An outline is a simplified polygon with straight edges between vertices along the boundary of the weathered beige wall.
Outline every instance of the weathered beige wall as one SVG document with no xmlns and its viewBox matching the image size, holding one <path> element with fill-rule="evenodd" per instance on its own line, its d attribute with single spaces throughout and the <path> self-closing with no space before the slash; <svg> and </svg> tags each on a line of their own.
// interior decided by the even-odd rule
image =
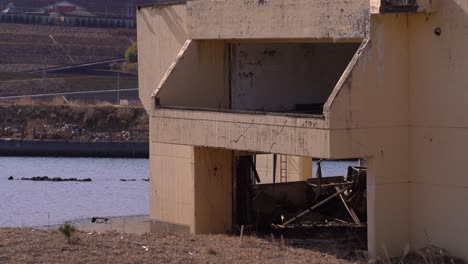
<svg viewBox="0 0 468 264">
<path fill-rule="evenodd" d="M 172 5 L 170 6 L 140 8 L 137 14 L 137 31 L 139 59 L 139 93 L 140 99 L 147 111 L 150 111 L 152 104 L 151 94 L 154 92 L 167 70 L 174 60 L 187 39 L 186 18 L 186 5 Z"/>
<path fill-rule="evenodd" d="M 329 135 L 330 131 L 326 130 L 326 121 L 320 118 L 313 118 L 302 116 L 295 116 L 268 115 L 249 113 L 237 113 L 167 109 L 160 109 L 152 113 L 151 118 L 152 140 L 156 142 L 228 149 L 252 152 L 274 153 L 290 155 L 298 155 L 306 157 L 329 157 Z"/>
<path fill-rule="evenodd" d="M 293 156 L 285 156 L 287 163 L 287 182 L 291 182 L 304 181 L 312 177 L 312 159 L 303 157 Z M 262 184 L 267 184 L 273 182 L 273 154 L 261 154 L 256 156 L 256 169 Z M 276 177 L 276 183 L 280 183 L 280 155 L 277 156 Z"/>
<path fill-rule="evenodd" d="M 367 36 L 369 15 L 369 0 L 336 0 L 332 1 L 326 0 L 278 0 L 274 1 L 256 0 L 196 0 L 187 2 L 189 35 L 191 39 L 261 39 L 308 38 L 326 38 L 330 39 L 343 38 L 362 38 Z"/>
<path fill-rule="evenodd" d="M 226 46 L 225 41 L 188 41 L 181 50 L 174 62 L 169 68 L 160 84 L 156 90 L 155 96 L 159 99 L 160 104 L 164 106 L 176 106 L 206 108 L 225 109 L 229 108 L 229 79 Z"/>
<path fill-rule="evenodd" d="M 411 241 L 417 248 L 430 243 L 448 249 L 450 253 L 468 259 L 468 229 L 465 223 L 468 223 L 468 178 L 467 174 L 468 154 L 468 114 L 467 110 L 468 96 L 468 54 L 467 50 L 468 38 L 468 0 L 441 0 L 437 12 L 427 16 L 422 14 L 409 17 L 410 107 L 410 182 L 410 207 Z M 433 31 L 439 26 L 442 33 L 439 37 Z"/>
<path fill-rule="evenodd" d="M 206 146 L 255 152 L 276 153 L 324 158 L 366 158 L 368 169 L 368 210 L 369 250 L 371 257 L 380 254 L 400 255 L 405 245 L 410 242 L 414 247 L 421 247 L 428 243 L 448 249 L 451 253 L 467 259 L 468 230 L 464 225 L 468 219 L 468 198 L 466 170 L 468 142 L 468 120 L 465 107 L 468 100 L 467 83 L 468 54 L 465 47 L 468 40 L 468 0 L 443 0 L 433 14 L 389 14 L 372 16 L 371 22 L 370 41 L 364 45 L 326 103 L 324 119 L 285 116 L 173 110 L 162 109 L 152 113 L 151 141 L 184 145 Z M 153 143 L 151 150 L 151 218 L 188 226 L 193 233 L 196 229 L 196 180 L 200 175 L 209 174 L 214 163 L 227 164 L 228 151 L 223 150 L 215 156 L 215 150 L 204 150 L 196 158 L 194 147 Z M 224 35 L 202 35 L 211 30 L 208 26 L 192 34 L 214 38 L 226 36 L 262 38 L 255 27 L 243 32 L 242 22 L 236 20 L 235 11 L 223 17 L 215 16 L 217 25 L 213 29 L 228 32 Z M 160 83 L 145 71 L 146 88 Z M 266 33 L 277 34 L 278 39 L 285 38 L 284 29 L 279 27 Z M 197 158 L 206 160 L 195 174 L 195 164 Z M 211 214 L 209 203 L 201 202 L 200 208 Z M 211 14 L 207 12 L 207 18 L 198 18 L 197 23 L 207 23 Z M 257 13 L 259 18 L 267 19 L 270 14 Z M 222 218 L 219 230 L 227 223 L 227 218 Z M 433 34 L 437 27 L 441 28 L 442 35 Z M 143 39 L 143 45 L 151 46 L 148 40 Z M 200 228 L 209 222 L 201 219 Z M 148 60 L 142 69 L 151 66 Z M 200 183 L 211 178 L 201 178 Z M 238 29 L 230 26 L 237 23 Z M 221 203 L 227 204 L 224 196 Z M 158 59 L 150 63 L 160 63 Z"/>
<path fill-rule="evenodd" d="M 233 169 L 232 164 L 233 160 L 232 151 L 197 147 L 195 150 L 195 184 L 194 188 L 195 196 L 195 215 L 194 232 L 198 234 L 223 233 L 230 231 L 232 226 L 232 203 L 233 199 L 232 186 L 233 181 L 232 176 Z"/>
<path fill-rule="evenodd" d="M 150 175 L 150 219 L 157 222 L 153 226 L 153 231 L 161 231 L 194 232 L 195 210 L 194 198 L 195 194 L 194 153 L 194 147 L 152 143 L 150 147 Z"/>
<path fill-rule="evenodd" d="M 271 111 L 295 111 L 297 104 L 324 104 L 345 69 L 359 46 L 359 43 L 232 43 L 232 108 L 236 110 Z"/>
<path fill-rule="evenodd" d="M 399 14 L 389 14 L 381 16 L 373 16 L 371 22 L 371 38 L 369 43 L 364 47 L 352 71 L 342 79 L 341 87 L 337 86 L 338 92 L 335 97 L 330 98 L 326 105 L 325 114 L 330 123 L 331 132 L 330 139 L 330 157 L 335 158 L 352 158 L 359 157 L 368 158 L 368 228 L 369 250 L 371 255 L 384 254 L 383 246 L 387 248 L 390 255 L 400 255 L 403 247 L 409 240 L 409 205 L 408 136 L 409 132 L 408 125 L 408 51 L 407 16 Z"/>
</svg>

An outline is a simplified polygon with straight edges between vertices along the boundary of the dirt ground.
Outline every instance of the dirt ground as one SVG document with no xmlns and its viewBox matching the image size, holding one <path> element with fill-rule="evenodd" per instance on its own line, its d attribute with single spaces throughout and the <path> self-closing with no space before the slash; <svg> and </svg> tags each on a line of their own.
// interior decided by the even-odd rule
<svg viewBox="0 0 468 264">
<path fill-rule="evenodd" d="M 341 259 L 334 255 L 307 248 L 292 246 L 280 239 L 245 237 L 241 242 L 238 236 L 218 235 L 194 236 L 190 235 L 160 234 L 151 234 L 133 235 L 114 232 L 96 233 L 75 232 L 75 243 L 68 244 L 63 235 L 56 231 L 48 231 L 29 229 L 0 229 L 0 263 L 361 263 L 365 261 L 353 261 Z"/>
</svg>

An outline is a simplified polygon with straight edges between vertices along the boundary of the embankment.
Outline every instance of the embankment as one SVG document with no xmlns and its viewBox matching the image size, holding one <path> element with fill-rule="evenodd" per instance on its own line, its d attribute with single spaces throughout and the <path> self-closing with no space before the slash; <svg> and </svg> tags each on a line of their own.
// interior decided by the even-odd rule
<svg viewBox="0 0 468 264">
<path fill-rule="evenodd" d="M 9 156 L 62 156 L 85 157 L 124 157 L 147 158 L 148 154 L 149 130 L 148 126 L 149 122 L 147 113 L 142 107 L 132 106 L 118 106 L 107 104 L 66 104 L 53 101 L 35 102 L 20 102 L 13 104 L 0 104 L 0 155 Z"/>
<path fill-rule="evenodd" d="M 122 158 L 149 158 L 149 143 L 133 142 L 80 142 L 52 141 L 48 140 L 44 141 L 33 141 L 29 140 L 19 141 L 8 141 L 0 140 L 0 156 L 34 156 L 71 157 L 99 157 Z"/>
</svg>

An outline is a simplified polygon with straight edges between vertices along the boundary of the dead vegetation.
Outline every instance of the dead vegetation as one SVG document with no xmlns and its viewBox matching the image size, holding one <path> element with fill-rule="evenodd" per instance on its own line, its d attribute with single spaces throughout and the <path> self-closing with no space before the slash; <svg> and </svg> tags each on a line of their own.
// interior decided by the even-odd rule
<svg viewBox="0 0 468 264">
<path fill-rule="evenodd" d="M 147 142 L 149 137 L 148 132 L 148 116 L 146 112 L 142 107 L 136 106 L 117 106 L 106 103 L 89 104 L 77 101 L 66 104 L 57 98 L 52 100 L 32 102 L 30 99 L 22 99 L 17 101 L 13 104 L 9 103 L 0 104 L 0 138 L 18 140 L 24 139 L 35 140 L 65 140 L 88 141 L 128 141 Z"/>
<path fill-rule="evenodd" d="M 339 259 L 331 254 L 324 254 L 318 251 L 294 247 L 286 245 L 282 246 L 279 240 L 274 242 L 267 240 L 251 237 L 245 237 L 241 242 L 238 237 L 223 235 L 195 236 L 189 235 L 157 234 L 131 235 L 115 233 L 92 234 L 77 232 L 73 234 L 78 238 L 76 243 L 68 244 L 58 231 L 43 231 L 27 229 L 0 229 L 0 262 L 13 263 L 160 263 L 360 263 Z"/>
<path fill-rule="evenodd" d="M 156 234 L 130 235 L 115 232 L 95 233 L 89 233 L 73 231 L 73 243 L 68 243 L 68 236 L 57 230 L 48 231 L 29 229 L 13 229 L 5 228 L 0 230 L 0 263 L 333 263 L 420 264 L 465 263 L 452 257 L 445 251 L 436 247 L 432 246 L 416 251 L 410 251 L 408 247 L 404 257 L 396 258 L 383 257 L 375 261 L 368 261 L 365 256 L 351 258 L 343 258 L 338 251 L 320 249 L 313 246 L 299 246 L 290 240 L 275 236 L 262 238 L 244 236 L 241 240 L 238 236 L 220 235 L 206 235 Z"/>
</svg>

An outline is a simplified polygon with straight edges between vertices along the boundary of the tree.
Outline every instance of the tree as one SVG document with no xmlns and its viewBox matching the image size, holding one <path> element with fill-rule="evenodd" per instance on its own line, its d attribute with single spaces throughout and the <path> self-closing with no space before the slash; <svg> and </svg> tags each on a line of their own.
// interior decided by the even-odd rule
<svg viewBox="0 0 468 264">
<path fill-rule="evenodd" d="M 126 50 L 125 54 L 125 58 L 128 63 L 137 63 L 138 59 L 138 56 L 137 43 L 135 42 Z"/>
</svg>

